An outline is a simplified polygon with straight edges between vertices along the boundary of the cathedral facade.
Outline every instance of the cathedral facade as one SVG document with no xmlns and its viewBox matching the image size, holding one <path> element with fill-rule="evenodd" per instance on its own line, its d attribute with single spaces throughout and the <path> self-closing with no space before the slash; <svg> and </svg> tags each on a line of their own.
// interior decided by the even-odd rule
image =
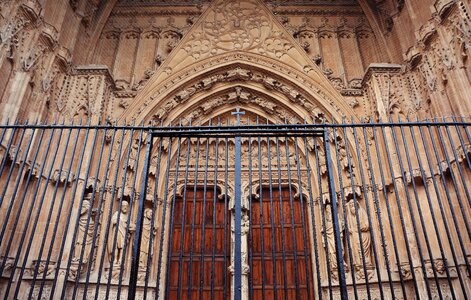
<svg viewBox="0 0 471 300">
<path fill-rule="evenodd" d="M 471 3 L 467 0 L 313 0 L 293 1 L 259 0 L 2 0 L 0 6 L 0 297 L 7 299 L 176 299 L 279 299 L 465 299 L 471 296 L 471 194 L 468 189 L 471 172 L 471 58 Z"/>
</svg>

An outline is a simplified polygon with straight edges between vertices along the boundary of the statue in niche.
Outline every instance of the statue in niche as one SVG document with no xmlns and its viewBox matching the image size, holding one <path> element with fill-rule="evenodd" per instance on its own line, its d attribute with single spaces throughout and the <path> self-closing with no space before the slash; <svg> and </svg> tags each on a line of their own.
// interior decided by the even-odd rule
<svg viewBox="0 0 471 300">
<path fill-rule="evenodd" d="M 349 232 L 351 244 L 354 268 L 359 278 L 364 278 L 363 270 L 362 257 L 362 248 L 363 248 L 365 260 L 365 265 L 368 271 L 372 268 L 371 255 L 371 238 L 370 227 L 367 215 L 361 206 L 358 205 L 358 209 L 356 211 L 354 201 L 350 200 L 347 204 L 347 219 L 349 226 Z M 360 231 L 361 233 L 361 241 L 360 238 Z M 356 222 L 358 217 L 358 223 Z M 368 276 L 372 276 L 369 273 Z"/>
<path fill-rule="evenodd" d="M 250 229 L 250 222 L 249 217 L 246 213 L 242 218 L 241 227 L 241 244 L 242 254 L 241 252 L 243 270 L 249 271 L 248 270 L 248 233 Z"/>
<path fill-rule="evenodd" d="M 248 263 L 248 235 L 250 228 L 250 220 L 248 214 L 244 213 L 241 220 L 241 251 L 242 273 L 242 295 L 249 295 L 248 286 L 249 286 L 248 275 L 250 271 L 250 267 Z M 232 247 L 231 252 L 233 254 L 235 241 L 235 222 L 231 222 L 231 230 L 232 234 L 231 235 Z M 234 255 L 231 256 L 231 263 L 229 267 L 229 272 L 234 274 L 234 270 L 235 264 L 234 259 Z M 234 291 L 234 285 L 231 285 L 232 294 Z"/>
<path fill-rule="evenodd" d="M 324 246 L 328 248 L 328 261 L 330 262 L 331 274 L 332 278 L 337 279 L 338 277 L 338 271 L 337 256 L 335 244 L 335 236 L 332 218 L 331 208 L 330 205 L 325 205 L 325 228 L 322 232 L 325 230 L 326 237 L 326 241 L 323 240 Z M 343 241 L 344 224 L 343 220 L 339 218 L 339 223 L 341 239 Z M 344 260 L 343 262 L 346 270 L 347 270 L 347 266 Z M 342 261 L 343 259 L 343 252 L 342 254 Z"/>
<path fill-rule="evenodd" d="M 241 225 L 241 250 L 242 270 L 242 274 L 244 275 L 248 274 L 249 269 L 248 260 L 248 236 L 247 236 L 250 229 L 250 222 L 249 217 L 246 213 L 242 216 Z M 231 226 L 232 236 L 231 234 L 232 245 L 234 245 L 235 241 L 235 222 L 232 222 Z M 232 273 L 233 272 L 234 264 L 233 258 L 232 257 L 230 269 Z"/>
<path fill-rule="evenodd" d="M 111 222 L 112 222 L 112 229 L 111 234 L 108 241 L 108 251 L 110 263 L 121 264 L 123 257 L 123 249 L 127 239 L 129 238 L 129 234 L 135 231 L 135 225 L 131 223 L 128 228 L 128 212 L 129 206 L 128 202 L 123 201 L 121 207 L 121 212 L 117 211 L 113 214 Z M 114 257 L 113 256 L 113 243 L 116 234 L 116 241 Z M 129 233 L 127 237 L 126 234 L 127 229 L 128 229 Z M 117 222 L 119 217 L 119 223 Z"/>
<path fill-rule="evenodd" d="M 83 255 L 82 262 L 84 263 L 88 262 L 88 260 L 92 245 L 93 235 L 95 224 L 93 219 L 91 215 L 89 220 L 88 229 L 86 228 L 90 207 L 91 205 L 89 200 L 83 200 L 82 205 L 80 212 L 78 232 L 74 247 L 74 252 L 73 261 L 77 263 L 80 259 L 81 252 L 83 248 Z"/>
<path fill-rule="evenodd" d="M 148 262 L 148 255 L 150 250 L 150 255 L 152 258 L 153 252 L 153 248 L 149 249 L 151 234 L 155 236 L 156 232 L 156 227 L 152 228 L 152 209 L 146 208 L 144 212 L 144 216 L 142 234 L 139 263 L 139 267 L 141 271 L 146 271 Z"/>
<path fill-rule="evenodd" d="M 139 152 L 138 140 L 136 139 L 134 143 L 133 141 L 130 151 L 128 161 L 127 168 L 131 170 L 134 170 L 138 155 L 139 155 L 138 150 Z"/>
</svg>

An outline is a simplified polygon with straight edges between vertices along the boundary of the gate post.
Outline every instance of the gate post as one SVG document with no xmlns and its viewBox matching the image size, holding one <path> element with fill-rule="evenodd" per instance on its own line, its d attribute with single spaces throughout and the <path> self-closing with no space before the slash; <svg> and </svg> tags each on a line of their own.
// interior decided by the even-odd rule
<svg viewBox="0 0 471 300">
<path fill-rule="evenodd" d="M 141 188 L 138 206 L 138 212 L 137 216 L 136 227 L 133 244 L 132 250 L 131 265 L 131 269 L 129 282 L 128 295 L 128 299 L 133 300 L 135 299 L 136 290 L 137 284 L 137 280 L 139 268 L 139 259 L 142 234 L 143 221 L 144 209 L 144 205 L 147 189 L 148 179 L 148 175 L 150 164 L 150 160 L 152 147 L 153 137 L 152 130 L 148 134 L 147 145 L 145 157 L 145 162 L 143 168 L 141 180 L 143 180 Z"/>
<path fill-rule="evenodd" d="M 235 220 L 234 229 L 235 229 L 234 236 L 235 234 L 234 241 L 234 300 L 242 300 L 242 267 L 241 244 L 241 220 L 242 216 L 241 209 L 241 200 L 242 195 L 241 186 L 241 138 L 238 134 L 235 138 L 235 165 L 234 196 L 235 200 L 234 205 L 235 212 L 234 216 Z M 246 114 L 245 112 L 241 112 L 239 108 L 231 114 L 237 116 L 237 126 L 240 126 L 240 115 Z"/>
<path fill-rule="evenodd" d="M 339 283 L 341 295 L 341 300 L 348 299 L 348 295 L 346 283 L 345 269 L 342 252 L 343 253 L 341 236 L 339 222 L 338 208 L 335 188 L 335 184 L 333 176 L 333 171 L 332 160 L 330 149 L 329 135 L 328 128 L 324 126 L 324 136 L 323 134 L 325 155 L 327 171 L 329 193 L 331 201 L 331 211 L 333 227 L 334 231 L 336 256 L 337 260 L 338 272 Z"/>
</svg>

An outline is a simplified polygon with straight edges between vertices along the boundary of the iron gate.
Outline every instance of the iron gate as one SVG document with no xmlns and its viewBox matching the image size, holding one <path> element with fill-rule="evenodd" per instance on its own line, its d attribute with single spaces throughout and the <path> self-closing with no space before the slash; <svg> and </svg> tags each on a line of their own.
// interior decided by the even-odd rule
<svg viewBox="0 0 471 300">
<path fill-rule="evenodd" d="M 238 110 L 235 122 L 218 120 L 197 127 L 190 124 L 169 127 L 65 124 L 18 124 L 0 126 L 0 191 L 0 296 L 6 299 L 80 298 L 85 299 L 132 298 L 320 299 L 403 299 L 412 298 L 467 299 L 470 292 L 471 233 L 468 221 L 471 203 L 468 187 L 471 164 L 469 123 L 462 118 L 429 122 L 336 124 L 326 123 L 269 124 L 250 118 L 242 119 Z"/>
</svg>

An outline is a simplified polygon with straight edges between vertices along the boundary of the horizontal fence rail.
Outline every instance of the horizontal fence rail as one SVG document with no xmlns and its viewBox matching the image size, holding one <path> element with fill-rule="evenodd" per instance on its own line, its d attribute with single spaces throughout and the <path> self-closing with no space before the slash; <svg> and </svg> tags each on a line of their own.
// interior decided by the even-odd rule
<svg viewBox="0 0 471 300">
<path fill-rule="evenodd" d="M 169 126 L 19 123 L 0 125 L 0 298 L 9 299 L 393 299 L 471 299 L 471 123 L 468 117 L 423 121 L 364 123 L 299 123 L 273 124 L 266 121 L 241 117 L 237 111 L 232 121 L 213 120 L 206 124 L 191 125 L 191 121 Z"/>
</svg>

